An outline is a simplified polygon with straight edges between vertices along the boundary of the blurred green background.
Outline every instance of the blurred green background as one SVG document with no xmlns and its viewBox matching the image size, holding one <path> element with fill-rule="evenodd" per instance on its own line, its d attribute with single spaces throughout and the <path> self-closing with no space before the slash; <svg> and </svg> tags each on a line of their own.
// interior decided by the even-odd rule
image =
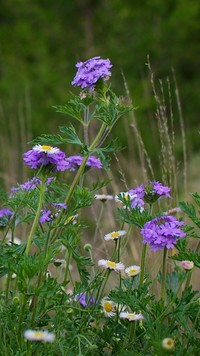
<svg viewBox="0 0 200 356">
<path fill-rule="evenodd" d="M 189 157 L 199 150 L 199 111 L 200 93 L 199 88 L 200 74 L 199 70 L 200 56 L 199 36 L 200 32 L 200 2 L 196 0 L 171 0 L 165 1 L 153 0 L 18 0 L 0 0 L 0 94 L 1 147 L 6 147 L 5 136 L 13 147 L 17 144 L 22 146 L 20 151 L 23 151 L 26 140 L 42 133 L 55 133 L 58 125 L 62 125 L 68 122 L 67 118 L 55 112 L 52 106 L 58 104 L 64 104 L 69 96 L 69 92 L 78 90 L 71 86 L 71 82 L 76 72 L 75 63 L 99 55 L 104 58 L 109 58 L 113 64 L 112 73 L 112 87 L 117 94 L 126 95 L 122 71 L 125 77 L 133 103 L 137 108 L 136 114 L 138 125 L 148 151 L 154 160 L 158 154 L 159 138 L 155 137 L 152 145 L 152 137 L 149 133 L 150 128 L 154 133 L 155 119 L 155 102 L 150 81 L 150 73 L 146 63 L 149 56 L 155 82 L 162 97 L 159 80 L 162 79 L 166 98 L 172 101 L 175 130 L 180 125 L 178 117 L 177 102 L 175 96 L 175 87 L 172 70 L 174 70 L 179 90 L 184 121 L 188 155 Z M 120 137 L 122 145 L 127 141 L 125 130 L 121 130 L 118 124 L 114 132 Z M 181 160 L 182 144 L 178 138 L 177 153 Z M 15 169 L 21 172 L 21 167 L 16 165 Z M 171 99 L 169 99 L 169 82 L 170 84 Z M 5 154 L 4 161 L 8 163 Z"/>
</svg>

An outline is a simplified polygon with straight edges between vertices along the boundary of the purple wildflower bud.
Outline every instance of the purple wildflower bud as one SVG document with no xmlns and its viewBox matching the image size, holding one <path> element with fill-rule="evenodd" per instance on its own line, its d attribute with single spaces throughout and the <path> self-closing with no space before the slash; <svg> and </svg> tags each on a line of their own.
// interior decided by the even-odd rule
<svg viewBox="0 0 200 356">
<path fill-rule="evenodd" d="M 40 184 L 41 186 L 42 182 L 38 177 L 33 177 L 33 178 L 22 184 L 17 187 L 12 187 L 11 190 L 11 196 L 12 196 L 16 193 L 21 190 L 28 191 L 30 191 L 36 189 Z M 51 183 L 54 178 L 53 177 L 49 177 L 46 182 L 47 185 Z"/>
<path fill-rule="evenodd" d="M 48 167 L 52 168 L 52 171 L 63 171 L 67 169 L 67 163 L 65 159 L 66 158 L 65 153 L 56 147 L 54 147 L 43 145 L 37 145 L 32 148 L 32 149 L 28 151 L 23 154 L 24 158 L 24 162 L 29 166 L 34 169 L 37 169 L 41 167 L 41 166 Z"/>
<path fill-rule="evenodd" d="M 75 295 L 74 299 L 80 303 L 83 307 L 86 307 L 94 305 L 96 302 L 93 296 L 88 296 L 87 293 L 81 293 L 76 295 Z"/>
<path fill-rule="evenodd" d="M 4 208 L 0 209 L 0 227 L 4 227 L 8 224 L 10 219 L 11 219 L 14 214 L 14 212 L 7 208 Z"/>
<path fill-rule="evenodd" d="M 176 243 L 178 238 L 181 238 L 185 236 L 185 233 L 180 227 L 186 224 L 182 221 L 178 221 L 175 217 L 167 215 L 169 216 L 161 216 L 154 219 L 144 224 L 144 225 L 140 232 L 143 236 L 143 243 L 146 243 L 150 245 L 152 251 L 162 250 L 165 246 L 168 249 L 173 248 Z"/>
<path fill-rule="evenodd" d="M 83 158 L 84 157 L 76 155 L 78 156 L 71 156 L 67 158 L 66 157 L 67 166 L 68 164 L 67 169 L 69 169 L 71 171 L 75 171 L 81 164 L 83 160 Z M 90 156 L 87 161 L 86 166 L 89 167 L 102 168 L 102 165 L 100 160 L 94 156 Z"/>
<path fill-rule="evenodd" d="M 84 62 L 80 62 L 75 65 L 78 69 L 78 70 L 74 79 L 72 82 L 73 87 L 74 86 L 79 86 L 83 89 L 88 88 L 91 92 L 94 88 L 95 83 L 96 84 L 99 79 L 107 80 L 111 75 L 110 69 L 112 65 L 109 59 L 103 59 L 99 56 L 90 59 Z"/>
</svg>

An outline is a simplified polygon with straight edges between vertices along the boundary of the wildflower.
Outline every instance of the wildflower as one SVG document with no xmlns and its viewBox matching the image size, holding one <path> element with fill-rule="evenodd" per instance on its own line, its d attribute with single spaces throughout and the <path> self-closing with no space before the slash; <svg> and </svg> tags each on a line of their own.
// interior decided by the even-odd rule
<svg viewBox="0 0 200 356">
<path fill-rule="evenodd" d="M 33 177 L 33 178 L 22 184 L 17 187 L 12 187 L 11 190 L 11 196 L 18 192 L 18 191 L 22 190 L 26 191 L 30 191 L 35 189 L 39 186 L 42 185 L 42 181 L 37 177 Z M 53 177 L 49 177 L 46 182 L 46 184 L 50 184 L 54 178 Z"/>
<path fill-rule="evenodd" d="M 96 196 L 95 194 L 95 199 L 100 200 L 103 202 L 106 202 L 108 200 L 113 200 L 114 197 L 111 195 L 101 194 L 97 194 Z"/>
<path fill-rule="evenodd" d="M 143 205 L 144 207 L 144 201 L 136 194 L 131 192 L 134 190 L 130 190 L 127 192 L 122 192 L 118 195 L 115 198 L 116 201 L 123 202 L 125 199 L 125 203 L 126 202 L 130 201 L 131 205 L 131 208 L 135 209 L 136 208 L 140 208 L 138 209 L 142 212 L 144 210 Z"/>
<path fill-rule="evenodd" d="M 154 181 L 150 182 L 146 185 L 140 185 L 133 189 L 131 189 L 129 190 L 129 194 L 134 195 L 132 196 L 136 195 L 137 199 L 140 199 L 145 202 L 149 203 L 153 203 L 163 196 L 170 198 L 171 198 L 170 193 L 170 188 L 167 186 L 162 185 L 159 181 Z"/>
<path fill-rule="evenodd" d="M 14 212 L 7 208 L 3 208 L 1 209 L 0 210 L 0 227 L 6 227 L 4 226 L 8 225 L 9 221 L 10 221 L 14 214 Z"/>
<path fill-rule="evenodd" d="M 102 266 L 103 268 L 112 270 L 119 271 L 124 270 L 124 266 L 122 262 L 117 263 L 107 260 L 103 259 L 98 261 L 98 266 Z"/>
<path fill-rule="evenodd" d="M 117 307 L 116 303 L 115 303 L 107 298 L 108 297 L 104 297 L 101 302 L 101 305 L 103 309 L 104 315 L 107 317 L 112 317 L 116 315 L 116 305 Z"/>
<path fill-rule="evenodd" d="M 93 90 L 95 85 L 99 79 L 107 80 L 111 76 L 111 72 L 109 70 L 112 66 L 112 65 L 109 59 L 103 59 L 99 56 L 90 59 L 84 62 L 79 62 L 75 65 L 77 66 L 78 70 L 74 79 L 72 82 L 73 87 L 74 86 L 79 86 L 83 89 L 86 88 L 90 90 L 91 91 Z"/>
<path fill-rule="evenodd" d="M 88 296 L 87 293 L 80 293 L 74 296 L 74 300 L 78 301 L 83 307 L 86 307 L 94 305 L 96 302 L 93 296 Z"/>
<path fill-rule="evenodd" d="M 135 276 L 139 274 L 141 269 L 140 266 L 135 265 L 131 265 L 133 266 L 130 266 L 125 269 L 125 273 L 130 277 L 131 277 Z"/>
<path fill-rule="evenodd" d="M 118 202 L 123 202 L 123 200 L 127 201 L 130 200 L 131 200 L 131 199 L 133 195 L 134 194 L 132 194 L 128 192 L 120 192 L 119 194 L 115 196 L 115 201 Z"/>
<path fill-rule="evenodd" d="M 133 313 L 125 312 L 121 312 L 119 315 L 120 318 L 125 319 L 129 319 L 127 320 L 132 321 L 143 320 L 144 319 L 143 315 L 141 313 L 137 314 L 135 312 Z"/>
<path fill-rule="evenodd" d="M 105 235 L 104 238 L 104 240 L 108 241 L 111 240 L 115 240 L 126 234 L 126 231 L 122 230 L 118 230 L 120 231 L 114 231 L 110 233 Z"/>
<path fill-rule="evenodd" d="M 54 342 L 55 338 L 55 335 L 52 333 L 47 332 L 49 331 L 32 330 L 27 330 L 24 332 L 24 336 L 27 340 L 34 341 L 41 341 L 50 342 Z"/>
<path fill-rule="evenodd" d="M 175 345 L 175 341 L 171 338 L 164 338 L 162 341 L 162 347 L 167 350 L 169 350 L 173 349 Z"/>
<path fill-rule="evenodd" d="M 183 261 L 181 261 L 181 267 L 186 270 L 192 270 L 194 268 L 194 264 L 193 261 L 185 260 Z"/>
<path fill-rule="evenodd" d="M 74 224 L 78 221 L 76 219 L 78 218 L 78 214 L 76 214 L 71 216 L 70 216 L 66 219 L 65 224 L 65 225 L 72 222 Z"/>
<path fill-rule="evenodd" d="M 182 228 L 179 228 L 185 224 L 183 223 L 185 222 L 176 220 L 176 218 L 172 216 L 160 216 L 144 224 L 143 229 L 140 231 L 143 236 L 143 244 L 148 243 L 150 246 L 152 251 L 156 251 L 161 249 L 165 247 L 168 249 L 173 248 L 175 243 L 176 243 L 178 238 L 181 238 L 185 236 L 185 232 L 180 229 Z"/>
<path fill-rule="evenodd" d="M 83 160 L 83 158 L 84 157 L 76 155 L 78 156 L 71 156 L 67 158 L 66 157 L 67 169 L 71 171 L 75 171 L 81 164 Z M 102 167 L 101 161 L 97 158 L 94 156 L 90 156 L 87 161 L 86 166 L 88 167 L 92 167 L 101 169 Z"/>
<path fill-rule="evenodd" d="M 65 203 L 53 203 L 51 204 L 50 205 L 50 209 L 46 210 L 41 210 L 41 215 L 39 219 L 39 222 L 42 223 L 48 222 L 52 220 L 58 216 L 61 211 L 61 209 L 66 209 L 67 207 Z"/>
<path fill-rule="evenodd" d="M 29 166 L 34 169 L 38 169 L 42 166 L 46 167 L 50 167 L 53 171 L 62 171 L 66 170 L 68 165 L 65 159 L 66 159 L 65 153 L 63 152 L 58 148 L 45 145 L 40 145 L 38 144 L 28 151 L 23 154 L 24 158 L 24 162 Z"/>
</svg>

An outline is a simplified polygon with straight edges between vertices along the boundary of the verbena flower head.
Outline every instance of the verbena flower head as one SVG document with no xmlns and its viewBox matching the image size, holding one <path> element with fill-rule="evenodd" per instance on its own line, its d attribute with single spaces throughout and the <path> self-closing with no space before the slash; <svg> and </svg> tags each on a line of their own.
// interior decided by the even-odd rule
<svg viewBox="0 0 200 356">
<path fill-rule="evenodd" d="M 137 199 L 142 199 L 140 200 L 150 204 L 155 202 L 156 201 L 160 198 L 164 196 L 170 198 L 171 198 L 170 193 L 170 188 L 167 186 L 162 185 L 159 181 L 152 181 L 145 185 L 140 185 L 133 189 L 130 189 L 129 192 L 133 197 L 134 195 L 137 202 Z M 134 205 L 134 201 L 133 199 L 133 203 Z"/>
<path fill-rule="evenodd" d="M 105 235 L 104 238 L 104 240 L 108 241 L 111 240 L 115 240 L 126 234 L 126 231 L 122 230 L 118 230 L 120 231 L 114 231 L 110 233 Z"/>
<path fill-rule="evenodd" d="M 47 331 L 35 330 L 26 330 L 24 333 L 24 338 L 31 341 L 37 341 L 52 342 L 50 343 L 54 342 L 55 338 L 55 336 L 54 334 Z"/>
<path fill-rule="evenodd" d="M 171 338 L 168 337 L 168 338 L 163 339 L 162 342 L 162 347 L 167 350 L 173 349 L 175 346 L 175 341 Z"/>
<path fill-rule="evenodd" d="M 53 203 L 51 204 L 50 205 L 50 209 L 46 210 L 41 210 L 41 215 L 39 219 L 40 223 L 43 223 L 48 222 L 54 219 L 58 216 L 62 209 L 66 210 L 67 208 L 66 204 L 64 203 Z"/>
<path fill-rule="evenodd" d="M 127 276 L 131 277 L 135 276 L 139 274 L 141 269 L 140 266 L 135 265 L 131 265 L 133 266 L 130 266 L 125 269 L 125 274 L 126 272 Z"/>
<path fill-rule="evenodd" d="M 143 315 L 140 313 L 138 314 L 134 312 L 134 313 L 125 312 L 121 312 L 119 315 L 120 318 L 125 319 L 129 319 L 127 320 L 132 321 L 143 320 L 144 319 Z"/>
<path fill-rule="evenodd" d="M 120 271 L 124 270 L 124 266 L 123 263 L 119 262 L 118 263 L 111 261 L 102 259 L 98 261 L 98 266 L 102 266 L 103 268 L 112 270 L 116 271 Z"/>
<path fill-rule="evenodd" d="M 76 295 L 75 295 L 74 299 L 79 302 L 81 306 L 86 307 L 94 305 L 96 302 L 93 296 L 91 296 L 86 293 L 81 293 Z"/>
<path fill-rule="evenodd" d="M 46 167 L 51 168 L 52 171 L 62 171 L 66 170 L 68 165 L 65 159 L 66 159 L 65 153 L 60 150 L 59 148 L 45 145 L 40 145 L 38 144 L 28 151 L 23 154 L 25 164 L 34 169 L 38 169 L 42 166 Z"/>
<path fill-rule="evenodd" d="M 34 190 L 35 189 L 39 186 L 42 185 L 42 181 L 37 177 L 33 177 L 33 178 L 22 184 L 17 187 L 15 187 L 11 188 L 11 195 L 13 195 L 17 192 L 21 190 L 28 191 Z M 54 178 L 53 177 L 49 177 L 47 180 L 46 184 L 48 185 L 49 184 L 53 181 Z"/>
<path fill-rule="evenodd" d="M 116 308 L 117 304 L 112 301 L 107 298 L 109 297 L 104 297 L 101 302 L 101 305 L 103 309 L 104 315 L 107 317 L 112 317 L 116 315 Z"/>
<path fill-rule="evenodd" d="M 193 261 L 185 260 L 183 261 L 181 261 L 181 267 L 186 270 L 190 270 L 194 268 L 194 262 Z"/>
<path fill-rule="evenodd" d="M 67 158 L 66 157 L 67 169 L 71 171 L 75 171 L 81 164 L 83 160 L 83 157 L 78 155 L 76 156 L 71 156 Z M 87 161 L 86 166 L 88 167 L 92 167 L 101 169 L 102 168 L 102 164 L 100 160 L 96 157 L 94 156 L 90 156 Z"/>
<path fill-rule="evenodd" d="M 156 251 L 164 248 L 165 246 L 167 249 L 172 248 L 173 248 L 176 243 L 178 238 L 181 238 L 185 236 L 185 232 L 180 228 L 185 224 L 183 223 L 185 222 L 176 220 L 176 218 L 172 216 L 160 216 L 144 224 L 144 226 L 140 231 L 143 236 L 143 243 L 146 243 L 150 245 L 152 251 Z"/>
<path fill-rule="evenodd" d="M 74 79 L 72 82 L 72 85 L 81 87 L 83 89 L 88 89 L 91 91 L 93 90 L 95 85 L 100 78 L 104 81 L 108 79 L 111 75 L 110 69 L 112 65 L 109 59 L 103 59 L 99 56 L 90 59 L 84 62 L 79 62 L 75 65 L 77 66 L 78 70 Z"/>
<path fill-rule="evenodd" d="M 0 227 L 4 227 L 7 226 L 10 221 L 10 220 L 14 214 L 14 212 L 7 208 L 4 208 L 0 209 Z"/>
</svg>

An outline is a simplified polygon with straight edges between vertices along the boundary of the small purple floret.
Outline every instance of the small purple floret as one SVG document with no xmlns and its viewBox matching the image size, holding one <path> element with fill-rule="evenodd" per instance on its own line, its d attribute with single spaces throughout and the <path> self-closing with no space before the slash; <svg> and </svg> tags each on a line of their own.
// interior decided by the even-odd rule
<svg viewBox="0 0 200 356">
<path fill-rule="evenodd" d="M 71 171 L 75 171 L 81 164 L 83 160 L 83 158 L 84 157 L 76 155 L 78 156 L 71 156 L 67 158 L 66 159 L 67 165 L 67 169 L 69 169 Z M 97 168 L 101 169 L 102 168 L 102 164 L 100 160 L 96 157 L 94 156 L 90 156 L 87 161 L 86 166 L 91 167 Z"/>
<path fill-rule="evenodd" d="M 165 246 L 168 249 L 173 248 L 176 243 L 178 238 L 181 238 L 185 236 L 185 233 L 180 227 L 186 224 L 185 223 L 176 219 L 175 217 L 171 216 L 160 216 L 144 224 L 144 226 L 140 231 L 143 236 L 143 243 L 146 243 L 150 245 L 152 251 L 162 250 Z"/>
<path fill-rule="evenodd" d="M 5 227 L 9 222 L 9 221 L 12 217 L 14 214 L 14 212 L 7 208 L 3 208 L 1 209 L 0 210 L 0 225 L 1 227 Z"/>
<path fill-rule="evenodd" d="M 12 187 L 11 190 L 11 196 L 15 194 L 17 192 L 21 190 L 28 191 L 34 190 L 35 189 L 40 185 L 42 185 L 42 181 L 37 177 L 33 177 L 33 178 L 22 184 L 17 187 Z M 46 185 L 50 184 L 54 178 L 53 177 L 49 177 L 47 180 Z"/>
<path fill-rule="evenodd" d="M 66 210 L 67 209 L 67 205 L 64 203 L 53 203 L 51 204 L 50 205 L 50 209 L 46 210 L 41 210 L 41 215 L 38 222 L 43 223 L 51 221 L 58 216 L 62 209 Z"/>
<path fill-rule="evenodd" d="M 73 87 L 74 86 L 79 86 L 83 89 L 86 89 L 93 90 L 95 85 L 99 79 L 107 80 L 110 77 L 111 73 L 109 69 L 113 66 L 112 65 L 109 59 L 103 59 L 99 56 L 90 59 L 84 62 L 79 62 L 75 65 L 78 69 L 78 70 L 74 79 L 72 82 Z"/>
<path fill-rule="evenodd" d="M 75 295 L 74 299 L 80 303 L 83 307 L 86 307 L 94 305 L 96 302 L 94 298 L 95 297 L 89 296 L 85 293 L 81 293 L 76 295 Z"/>
</svg>

